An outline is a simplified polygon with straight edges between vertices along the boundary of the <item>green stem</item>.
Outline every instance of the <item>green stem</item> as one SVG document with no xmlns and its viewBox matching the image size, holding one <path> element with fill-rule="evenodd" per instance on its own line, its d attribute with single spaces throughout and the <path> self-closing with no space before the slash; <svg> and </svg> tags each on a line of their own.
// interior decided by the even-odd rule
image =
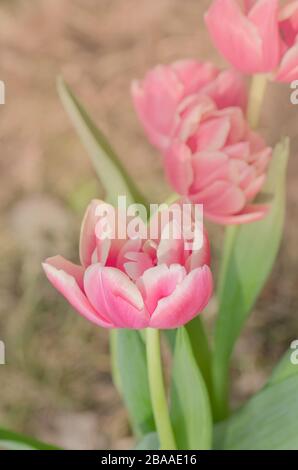
<svg viewBox="0 0 298 470">
<path fill-rule="evenodd" d="M 121 379 L 118 364 L 117 338 L 118 333 L 118 329 L 112 329 L 111 328 L 109 337 L 110 341 L 110 349 L 111 369 L 112 379 L 115 386 L 119 394 L 121 395 Z"/>
<path fill-rule="evenodd" d="M 148 328 L 146 335 L 147 362 L 148 364 L 148 374 L 150 391 L 154 417 L 159 437 L 160 445 L 160 450 L 176 450 L 176 445 L 169 414 L 164 384 L 160 350 L 160 335 L 159 330 Z"/>
<path fill-rule="evenodd" d="M 259 124 L 264 98 L 267 85 L 267 75 L 260 74 L 253 76 L 251 84 L 247 114 L 247 118 L 250 125 L 252 129 L 256 129 Z"/>
</svg>

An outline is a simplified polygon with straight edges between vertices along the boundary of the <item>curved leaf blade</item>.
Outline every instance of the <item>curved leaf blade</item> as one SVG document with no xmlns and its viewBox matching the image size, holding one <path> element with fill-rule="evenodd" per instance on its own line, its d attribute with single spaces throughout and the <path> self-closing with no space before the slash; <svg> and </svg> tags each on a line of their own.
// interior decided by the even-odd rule
<svg viewBox="0 0 298 470">
<path fill-rule="evenodd" d="M 59 448 L 42 442 L 33 438 L 4 429 L 0 427 L 0 448 L 8 450 L 59 450 Z"/>
<path fill-rule="evenodd" d="M 255 396 L 237 412 L 227 420 L 216 425 L 215 430 L 215 440 L 214 447 L 218 450 L 298 450 L 298 375 L 294 375 L 281 382 L 279 382 L 271 386 L 267 386 Z"/>
<path fill-rule="evenodd" d="M 286 198 L 285 189 L 286 172 L 289 153 L 289 141 L 286 139 L 276 146 L 266 185 L 264 191 L 273 195 L 269 214 L 262 220 L 257 222 L 243 225 L 238 228 L 231 227 L 230 234 L 231 243 L 227 243 L 226 248 L 228 252 L 225 261 L 220 285 L 219 300 L 219 311 L 216 324 L 215 339 L 214 364 L 215 406 L 217 417 L 222 419 L 225 410 L 220 404 L 227 393 L 226 379 L 228 372 L 229 361 L 236 341 L 252 308 L 270 273 L 278 252 L 283 232 L 285 213 L 285 202 Z"/>
<path fill-rule="evenodd" d="M 292 376 L 298 375 L 298 364 L 294 363 L 292 359 L 293 354 L 297 355 L 293 347 L 293 349 L 288 350 L 277 365 L 273 371 L 271 376 L 266 386 L 270 386 L 280 382 Z"/>
<path fill-rule="evenodd" d="M 139 442 L 135 448 L 135 450 L 159 450 L 160 445 L 157 433 L 150 433 L 146 435 L 145 435 L 143 439 Z"/>
<path fill-rule="evenodd" d="M 128 409 L 134 431 L 137 437 L 141 437 L 155 430 L 155 424 L 152 410 L 148 379 L 146 355 L 146 350 L 145 345 L 138 331 L 122 329 L 117 331 L 114 341 L 118 341 L 116 349 L 118 370 L 121 391 L 125 403 Z"/>
<path fill-rule="evenodd" d="M 146 206 L 146 202 L 142 195 L 141 195 L 112 148 L 105 136 L 96 126 L 82 105 L 62 78 L 59 78 L 57 83 L 58 91 L 61 101 L 90 157 L 96 172 L 105 190 L 106 195 L 105 200 L 112 204 L 116 204 L 118 195 L 122 195 L 127 197 L 127 204 L 137 203 L 141 203 Z"/>
<path fill-rule="evenodd" d="M 211 448 L 212 434 L 212 422 L 210 406 L 207 389 L 195 359 L 187 332 L 185 328 L 181 328 L 177 331 L 173 365 L 171 396 L 171 417 L 177 444 L 179 450 L 205 450 Z"/>
</svg>

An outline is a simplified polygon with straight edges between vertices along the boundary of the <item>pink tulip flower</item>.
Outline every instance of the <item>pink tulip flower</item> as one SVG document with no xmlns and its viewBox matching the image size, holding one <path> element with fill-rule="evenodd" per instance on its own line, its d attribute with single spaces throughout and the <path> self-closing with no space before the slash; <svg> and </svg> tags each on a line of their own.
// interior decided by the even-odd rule
<svg viewBox="0 0 298 470">
<path fill-rule="evenodd" d="M 272 153 L 272 149 L 266 146 L 262 138 L 250 130 L 241 109 L 237 107 L 218 109 L 215 104 L 209 97 L 195 97 L 180 113 L 180 120 L 177 124 L 174 137 L 165 157 L 164 163 L 169 182 L 178 193 L 194 202 L 203 204 L 204 216 L 215 222 L 223 224 L 240 224 L 254 221 L 263 218 L 267 211 L 267 206 L 254 204 L 252 202 L 263 186 L 266 176 L 266 172 Z"/>
<path fill-rule="evenodd" d="M 59 256 L 47 259 L 43 265 L 47 277 L 53 285 L 81 315 L 95 324 L 105 328 L 120 328 L 141 329 L 147 327 L 162 329 L 176 328 L 188 322 L 206 307 L 212 293 L 212 277 L 209 265 L 209 242 L 205 232 L 202 248 L 198 251 L 184 250 L 184 240 L 177 240 L 105 239 L 99 237 L 101 226 L 96 210 L 101 201 L 94 200 L 88 208 L 82 225 L 80 245 L 80 267 Z"/>
<path fill-rule="evenodd" d="M 136 111 L 150 142 L 161 151 L 167 150 L 179 113 L 179 109 L 192 95 L 203 94 L 210 96 L 220 109 L 229 106 L 239 106 L 244 108 L 246 104 L 246 94 L 244 82 L 239 74 L 233 70 L 221 71 L 210 63 L 203 63 L 193 60 L 183 60 L 167 65 L 159 65 L 147 73 L 143 81 L 133 81 L 132 86 L 132 95 Z"/>
<path fill-rule="evenodd" d="M 206 23 L 213 40 L 217 48 L 226 59 L 238 70 L 246 74 L 271 73 L 277 81 L 290 82 L 298 78 L 298 1 L 289 1 L 283 7 L 278 0 L 214 0 L 205 17 Z"/>
</svg>

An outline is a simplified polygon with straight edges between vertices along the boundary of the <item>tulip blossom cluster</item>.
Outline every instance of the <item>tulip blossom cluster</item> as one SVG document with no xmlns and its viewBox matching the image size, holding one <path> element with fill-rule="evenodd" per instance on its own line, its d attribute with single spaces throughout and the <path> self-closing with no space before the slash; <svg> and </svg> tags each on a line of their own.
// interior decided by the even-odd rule
<svg viewBox="0 0 298 470">
<path fill-rule="evenodd" d="M 258 0 L 214 0 L 205 16 L 207 27 L 217 47 L 234 69 L 221 70 L 212 64 L 189 59 L 155 67 L 141 80 L 133 82 L 131 89 L 134 106 L 149 141 L 161 153 L 164 172 L 175 193 L 168 198 L 174 203 L 158 205 L 151 213 L 151 201 L 144 198 L 103 136 L 65 83 L 60 84 L 59 90 L 62 100 L 90 154 L 101 179 L 109 200 L 118 198 L 117 208 L 99 200 L 93 200 L 88 207 L 82 224 L 80 242 L 80 264 L 76 265 L 60 256 L 49 258 L 42 265 L 50 282 L 85 319 L 100 327 L 120 330 L 113 333 L 111 352 L 115 382 L 126 403 L 135 430 L 142 438 L 140 449 L 253 449 L 284 449 L 287 442 L 293 448 L 298 448 L 297 434 L 292 416 L 288 419 L 286 409 L 289 393 L 294 397 L 294 375 L 283 372 L 290 362 L 288 354 L 256 399 L 229 418 L 228 380 L 231 355 L 241 330 L 270 272 L 278 251 L 284 224 L 286 166 L 289 154 L 288 138 L 276 145 L 272 159 L 272 149 L 256 129 L 261 115 L 263 99 L 268 79 L 287 82 L 298 78 L 298 1 Z M 211 221 L 222 225 L 235 226 L 258 221 L 254 226 L 230 227 L 226 232 L 218 284 L 218 310 L 211 345 L 199 318 L 190 323 L 207 305 L 213 293 L 213 279 L 210 267 L 210 249 L 208 235 L 202 224 L 202 213 Z M 159 329 L 178 329 L 169 336 L 172 356 L 169 394 L 163 380 Z M 268 205 L 261 204 L 261 193 L 271 166 L 266 191 L 270 196 Z M 253 74 L 249 99 L 243 74 Z M 128 208 L 119 201 L 121 197 L 133 203 Z M 220 421 L 219 431 L 213 436 L 214 424 Z M 114 187 L 121 188 L 119 195 L 112 192 Z M 171 396 L 171 413 L 168 406 L 168 396 Z M 128 331 L 146 328 L 146 332 Z"/>
<path fill-rule="evenodd" d="M 277 79 L 286 81 L 296 75 L 296 33 L 298 29 L 297 2 L 290 2 L 281 10 L 277 0 L 215 0 L 206 15 L 206 22 L 213 38 L 219 49 L 237 69 L 220 70 L 212 64 L 190 59 L 180 60 L 168 65 L 159 65 L 148 72 L 142 81 L 133 81 L 132 95 L 135 108 L 149 140 L 162 154 L 165 173 L 169 182 L 182 201 L 203 205 L 204 215 L 214 222 L 226 225 L 247 223 L 264 218 L 269 206 L 255 203 L 255 199 L 264 185 L 272 152 L 261 136 L 251 129 L 246 119 L 247 97 L 246 87 L 240 72 L 252 73 L 275 72 Z M 175 328 L 186 323 L 207 305 L 212 290 L 212 280 L 209 267 L 209 248 L 207 234 L 204 235 L 204 244 L 199 253 L 183 248 L 183 240 L 139 239 L 102 239 L 99 235 L 102 228 L 98 217 L 94 212 L 100 203 L 95 201 L 89 207 L 83 223 L 81 239 L 81 266 L 76 266 L 60 257 L 49 258 L 43 266 L 50 281 L 82 315 L 98 325 L 108 328 Z"/>
<path fill-rule="evenodd" d="M 205 16 L 207 27 L 216 46 L 223 56 L 238 70 L 246 74 L 270 73 L 276 81 L 290 82 L 298 78 L 298 0 L 289 0 L 285 4 L 277 0 L 215 0 Z"/>
<path fill-rule="evenodd" d="M 237 73 L 232 71 L 222 72 L 213 69 L 211 74 L 209 64 L 203 64 L 188 60 L 167 66 L 159 66 L 150 71 L 142 82 L 134 82 L 132 90 L 135 107 L 150 141 L 162 152 L 165 172 L 171 185 L 177 193 L 193 202 L 203 204 L 205 216 L 215 222 L 223 224 L 237 224 L 249 222 L 263 218 L 267 211 L 267 206 L 251 203 L 263 186 L 272 152 L 261 137 L 250 129 L 244 115 L 246 96 L 243 82 Z"/>
<path fill-rule="evenodd" d="M 97 215 L 96 207 L 102 202 L 94 200 L 88 208 L 82 225 L 80 245 L 81 266 L 76 265 L 59 256 L 47 259 L 43 266 L 49 280 L 53 285 L 81 315 L 95 324 L 105 328 L 121 328 L 140 329 L 148 327 L 163 329 L 177 328 L 189 321 L 206 307 L 212 293 L 212 277 L 209 265 L 210 260 L 209 245 L 207 234 L 203 233 L 203 244 L 199 250 L 186 250 L 183 238 L 166 240 L 161 237 L 154 240 L 101 238 L 99 233 L 102 228 L 101 220 Z"/>
</svg>

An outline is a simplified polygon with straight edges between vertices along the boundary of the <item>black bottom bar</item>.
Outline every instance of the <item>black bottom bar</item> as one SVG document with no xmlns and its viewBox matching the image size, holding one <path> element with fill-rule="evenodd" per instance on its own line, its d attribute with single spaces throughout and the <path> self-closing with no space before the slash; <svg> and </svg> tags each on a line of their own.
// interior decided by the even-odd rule
<svg viewBox="0 0 298 470">
<path fill-rule="evenodd" d="M 217 463 L 221 464 L 230 463 L 251 463 L 249 462 L 266 463 L 273 462 L 277 464 L 280 463 L 284 465 L 294 457 L 293 451 L 182 451 L 2 451 L 0 454 L 0 465 L 7 463 L 21 463 L 21 465 L 32 465 L 32 468 L 41 468 L 40 465 L 47 465 L 52 466 L 56 464 L 63 465 L 64 463 L 75 467 L 80 465 L 83 470 L 86 468 L 89 470 L 100 467 L 104 469 L 109 466 L 118 465 L 127 468 L 135 469 L 143 467 L 144 465 L 153 466 L 157 465 L 174 466 L 178 467 L 185 465 L 192 467 L 200 465 L 201 467 L 210 463 Z"/>
</svg>

